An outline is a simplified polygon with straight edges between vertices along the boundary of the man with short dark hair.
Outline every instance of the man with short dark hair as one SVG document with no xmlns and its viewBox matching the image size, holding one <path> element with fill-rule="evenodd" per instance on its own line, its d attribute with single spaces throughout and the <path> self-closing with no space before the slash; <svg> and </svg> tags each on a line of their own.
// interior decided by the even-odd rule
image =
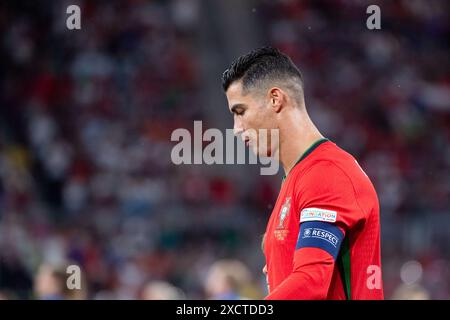
<svg viewBox="0 0 450 320">
<path fill-rule="evenodd" d="M 230 110 L 234 117 L 234 131 L 257 154 L 263 156 L 278 156 L 285 172 L 280 192 L 267 226 L 263 247 L 266 260 L 269 294 L 265 299 L 383 299 L 381 272 L 379 206 L 376 192 L 370 180 L 353 157 L 321 134 L 309 117 L 305 105 L 302 75 L 290 58 L 274 48 L 263 47 L 240 57 L 223 73 L 223 88 L 226 94 Z M 268 146 L 264 147 L 258 132 L 262 129 L 278 130 L 279 139 L 268 139 Z"/>
</svg>

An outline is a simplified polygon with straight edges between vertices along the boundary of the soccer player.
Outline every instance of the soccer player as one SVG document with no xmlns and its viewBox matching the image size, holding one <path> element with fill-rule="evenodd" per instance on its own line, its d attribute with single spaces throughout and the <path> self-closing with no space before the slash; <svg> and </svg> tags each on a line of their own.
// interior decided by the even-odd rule
<svg viewBox="0 0 450 320">
<path fill-rule="evenodd" d="M 234 117 L 234 131 L 256 153 L 263 156 L 278 155 L 285 172 L 278 197 L 267 226 L 263 247 L 265 256 L 269 291 L 268 299 L 383 299 L 381 271 L 379 206 L 376 192 L 370 180 L 353 157 L 321 134 L 308 115 L 305 104 L 302 75 L 289 57 L 274 48 L 263 47 L 240 57 L 224 72 L 222 81 L 230 109 Z M 279 137 L 278 141 L 269 140 L 269 146 L 264 148 L 259 145 L 259 129 L 278 130 Z"/>
</svg>

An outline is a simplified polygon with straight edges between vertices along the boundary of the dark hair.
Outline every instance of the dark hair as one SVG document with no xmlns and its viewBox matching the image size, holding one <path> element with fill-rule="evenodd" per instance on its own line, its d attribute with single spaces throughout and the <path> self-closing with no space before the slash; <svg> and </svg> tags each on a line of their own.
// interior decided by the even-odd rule
<svg viewBox="0 0 450 320">
<path fill-rule="evenodd" d="M 246 54 L 241 56 L 233 62 L 229 68 L 223 73 L 222 80 L 222 84 L 224 91 L 227 91 L 230 85 L 235 81 L 242 79 L 243 83 L 243 90 L 246 90 L 258 81 L 266 78 L 277 79 L 296 78 L 303 88 L 303 79 L 301 73 L 289 57 L 278 50 L 278 49 L 270 47 L 263 47 L 254 50 Z"/>
</svg>

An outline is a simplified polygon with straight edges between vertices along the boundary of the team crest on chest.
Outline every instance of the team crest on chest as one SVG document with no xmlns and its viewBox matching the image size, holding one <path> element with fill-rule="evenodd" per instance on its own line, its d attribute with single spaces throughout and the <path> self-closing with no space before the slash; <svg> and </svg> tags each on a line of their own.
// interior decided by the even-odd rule
<svg viewBox="0 0 450 320">
<path fill-rule="evenodd" d="M 278 240 L 284 240 L 288 234 L 288 230 L 286 228 L 286 218 L 288 217 L 290 210 L 291 201 L 291 197 L 287 197 L 283 205 L 280 210 L 278 218 L 278 223 L 275 232 L 275 238 Z"/>
</svg>

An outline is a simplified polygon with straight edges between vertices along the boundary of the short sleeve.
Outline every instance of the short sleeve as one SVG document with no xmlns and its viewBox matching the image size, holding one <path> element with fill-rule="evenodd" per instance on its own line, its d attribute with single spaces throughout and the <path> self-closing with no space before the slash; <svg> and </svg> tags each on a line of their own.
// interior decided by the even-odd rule
<svg viewBox="0 0 450 320">
<path fill-rule="evenodd" d="M 300 224 L 313 221 L 329 223 L 337 226 L 345 232 L 355 226 L 356 224 L 365 219 L 365 214 L 359 206 L 356 200 L 354 187 L 350 179 L 343 170 L 331 161 L 319 161 L 311 167 L 299 178 L 295 180 L 295 194 Z"/>
</svg>

